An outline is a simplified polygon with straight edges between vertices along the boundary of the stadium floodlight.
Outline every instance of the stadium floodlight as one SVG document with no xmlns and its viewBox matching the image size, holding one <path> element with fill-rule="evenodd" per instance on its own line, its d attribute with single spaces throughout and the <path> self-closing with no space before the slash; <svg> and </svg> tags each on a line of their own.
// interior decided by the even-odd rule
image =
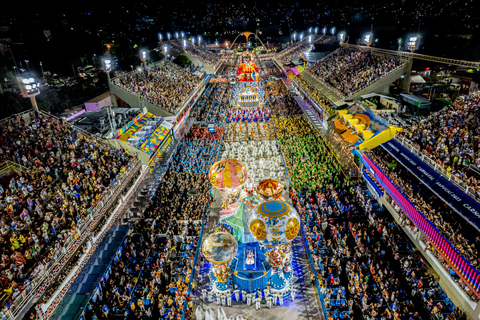
<svg viewBox="0 0 480 320">
<path fill-rule="evenodd" d="M 183 39 L 185 35 L 184 32 L 181 32 L 181 36 Z"/>
<path fill-rule="evenodd" d="M 294 32 L 293 35 L 293 39 L 295 42 L 296 38 L 296 32 Z"/>
<path fill-rule="evenodd" d="M 165 45 L 163 48 L 164 53 L 167 54 L 168 50 L 168 47 Z"/>
<path fill-rule="evenodd" d="M 325 26 L 322 30 L 323 35 L 326 35 L 327 29 Z"/>
<path fill-rule="evenodd" d="M 308 37 L 308 41 L 311 45 L 312 41 L 312 37 L 313 39 L 312 35 L 309 35 Z"/>
<path fill-rule="evenodd" d="M 217 40 L 215 43 L 215 47 L 216 45 L 218 48 L 219 44 Z"/>
<path fill-rule="evenodd" d="M 143 61 L 145 61 L 147 56 L 147 51 L 143 50 L 141 53 L 142 62 Z"/>
<path fill-rule="evenodd" d="M 309 33 L 312 33 L 312 27 L 309 28 Z"/>
<path fill-rule="evenodd" d="M 201 36 L 198 36 L 197 38 L 198 40 L 199 46 L 201 42 Z"/>
<path fill-rule="evenodd" d="M 416 51 L 418 49 L 420 37 L 419 35 L 410 35 L 408 38 L 407 45 L 408 49 L 412 52 Z"/>
<path fill-rule="evenodd" d="M 372 43 L 373 35 L 370 33 L 366 33 L 363 38 L 363 42 L 368 46 L 370 46 Z"/>
<path fill-rule="evenodd" d="M 179 37 L 179 33 L 177 32 L 175 32 L 175 38 L 178 39 Z"/>
<path fill-rule="evenodd" d="M 303 39 L 303 33 L 301 33 L 299 37 L 299 40 L 302 41 Z"/>
<path fill-rule="evenodd" d="M 26 76 L 26 75 L 22 77 L 17 77 L 17 82 L 20 88 L 22 97 L 26 98 L 30 98 L 32 105 L 33 109 L 38 111 L 38 109 L 35 97 L 36 96 L 40 93 L 40 83 L 36 81 L 34 77 L 30 75 Z"/>
<path fill-rule="evenodd" d="M 105 68 L 107 72 L 110 71 L 111 67 L 111 60 L 109 59 L 105 59 L 104 62 Z"/>
<path fill-rule="evenodd" d="M 159 39 L 159 41 L 162 41 L 162 35 L 160 32 L 158 35 Z"/>
<path fill-rule="evenodd" d="M 334 35 L 335 35 L 336 28 L 334 27 L 332 27 L 330 31 L 331 34 Z"/>
<path fill-rule="evenodd" d="M 171 37 L 171 34 L 168 32 L 167 33 L 167 37 L 169 41 Z"/>
<path fill-rule="evenodd" d="M 340 42 L 342 43 L 346 41 L 346 33 L 343 31 L 339 33 L 338 36 Z"/>
<path fill-rule="evenodd" d="M 183 41 L 183 47 L 186 48 L 187 46 L 187 41 L 185 38 Z"/>
</svg>

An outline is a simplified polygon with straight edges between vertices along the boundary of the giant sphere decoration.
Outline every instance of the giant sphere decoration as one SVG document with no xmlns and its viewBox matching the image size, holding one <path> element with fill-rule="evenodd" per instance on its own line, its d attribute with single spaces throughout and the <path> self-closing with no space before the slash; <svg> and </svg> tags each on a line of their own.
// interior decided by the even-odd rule
<svg viewBox="0 0 480 320">
<path fill-rule="evenodd" d="M 300 229 L 300 221 L 299 216 L 295 209 L 283 201 L 277 200 L 272 200 L 263 203 L 256 207 L 251 213 L 248 220 L 249 229 L 257 240 L 260 243 L 267 247 L 275 247 L 289 243 L 296 237 Z"/>
<path fill-rule="evenodd" d="M 209 171 L 209 179 L 213 187 L 221 191 L 226 192 L 234 190 L 239 188 L 245 184 L 247 180 L 247 169 L 245 165 L 241 162 L 235 159 L 225 159 L 218 161 L 212 165 Z"/>
<path fill-rule="evenodd" d="M 216 264 L 227 263 L 231 261 L 236 255 L 238 250 L 238 243 L 234 236 L 226 232 L 219 231 L 209 235 L 204 241 L 202 245 L 202 251 L 205 259 L 212 263 Z"/>
</svg>

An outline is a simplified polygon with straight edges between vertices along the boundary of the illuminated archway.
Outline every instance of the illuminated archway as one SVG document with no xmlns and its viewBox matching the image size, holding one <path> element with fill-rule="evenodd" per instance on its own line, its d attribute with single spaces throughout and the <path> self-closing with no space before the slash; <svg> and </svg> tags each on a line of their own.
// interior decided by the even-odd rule
<svg viewBox="0 0 480 320">
<path fill-rule="evenodd" d="M 230 48 L 233 48 L 233 46 L 238 38 L 241 36 L 245 36 L 246 38 L 246 44 L 248 44 L 248 40 L 249 36 L 254 35 L 256 39 L 258 39 L 264 48 L 266 48 L 262 41 L 261 40 L 255 33 L 249 32 L 245 32 L 238 34 L 234 41 L 232 43 Z"/>
</svg>

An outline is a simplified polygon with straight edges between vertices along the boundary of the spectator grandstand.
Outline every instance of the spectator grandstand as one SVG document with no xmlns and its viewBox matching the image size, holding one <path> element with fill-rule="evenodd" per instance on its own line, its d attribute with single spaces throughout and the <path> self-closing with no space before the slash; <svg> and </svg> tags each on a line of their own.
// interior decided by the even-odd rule
<svg viewBox="0 0 480 320">
<path fill-rule="evenodd" d="M 71 128 L 66 123 L 51 116 L 42 113 L 32 112 L 29 117 L 12 117 L 0 124 L 0 160 L 5 161 L 12 161 L 22 165 L 21 173 L 13 175 L 8 184 L 0 184 L 0 205 L 7 214 L 1 215 L 2 237 L 2 286 L 4 290 L 3 303 L 10 307 L 23 291 L 31 289 L 29 284 L 33 281 L 37 281 L 45 275 L 45 269 L 51 261 L 55 261 L 62 251 L 65 243 L 73 238 L 91 217 L 97 206 L 111 186 L 122 176 L 131 165 L 133 159 L 121 150 L 114 149 L 100 142 L 95 138 Z"/>
<path fill-rule="evenodd" d="M 119 87 L 164 109 L 172 113 L 176 113 L 183 105 L 185 100 L 189 98 L 192 92 L 202 80 L 202 79 L 188 72 L 175 64 L 164 61 L 161 63 L 138 72 L 131 72 L 112 79 L 112 84 Z"/>
<path fill-rule="evenodd" d="M 307 70 L 317 79 L 331 88 L 339 95 L 346 98 L 376 81 L 390 72 L 395 70 L 400 67 L 403 63 L 401 59 L 393 56 L 381 55 L 366 51 L 359 51 L 341 47 L 325 57 L 318 62 L 308 67 Z"/>
</svg>

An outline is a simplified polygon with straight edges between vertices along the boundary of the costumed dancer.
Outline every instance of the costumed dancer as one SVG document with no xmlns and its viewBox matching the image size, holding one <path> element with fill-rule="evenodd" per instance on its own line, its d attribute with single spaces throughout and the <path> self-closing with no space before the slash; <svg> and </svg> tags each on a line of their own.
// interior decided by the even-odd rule
<svg viewBox="0 0 480 320">
<path fill-rule="evenodd" d="M 277 305 L 277 301 L 278 295 L 279 294 L 275 293 L 273 295 L 273 304 L 276 305 Z"/>
<path fill-rule="evenodd" d="M 270 309 L 272 305 L 272 298 L 273 297 L 270 296 L 266 297 L 267 305 L 268 308 Z"/>
<path fill-rule="evenodd" d="M 247 296 L 247 305 L 250 306 L 252 301 L 252 297 L 251 293 L 248 293 Z"/>
<path fill-rule="evenodd" d="M 247 294 L 245 290 L 242 290 L 242 299 L 245 304 L 247 298 Z"/>
<path fill-rule="evenodd" d="M 260 309 L 261 298 L 260 296 L 255 299 L 256 303 L 256 310 Z"/>
<path fill-rule="evenodd" d="M 219 294 L 217 294 L 216 297 L 216 301 L 217 305 L 220 305 L 221 303 L 221 298 Z"/>
<path fill-rule="evenodd" d="M 207 292 L 206 289 L 202 289 L 202 300 L 205 301 L 207 296 Z"/>
<path fill-rule="evenodd" d="M 295 294 L 296 290 L 292 287 L 291 292 L 292 301 L 295 301 Z"/>
<path fill-rule="evenodd" d="M 279 295 L 279 299 L 280 305 L 283 305 L 284 304 L 283 295 L 285 294 L 281 293 Z"/>
<path fill-rule="evenodd" d="M 212 303 L 213 299 L 213 294 L 210 290 L 210 292 L 208 292 L 208 302 L 211 303 Z"/>
<path fill-rule="evenodd" d="M 222 306 L 225 306 L 226 304 L 226 297 L 223 293 L 221 296 L 221 300 Z"/>
<path fill-rule="evenodd" d="M 228 292 L 227 295 L 227 306 L 229 306 L 230 308 L 232 300 L 232 296 L 231 292 Z"/>
<path fill-rule="evenodd" d="M 238 303 L 239 301 L 239 292 L 240 292 L 237 287 L 234 291 L 235 299 Z"/>
</svg>

